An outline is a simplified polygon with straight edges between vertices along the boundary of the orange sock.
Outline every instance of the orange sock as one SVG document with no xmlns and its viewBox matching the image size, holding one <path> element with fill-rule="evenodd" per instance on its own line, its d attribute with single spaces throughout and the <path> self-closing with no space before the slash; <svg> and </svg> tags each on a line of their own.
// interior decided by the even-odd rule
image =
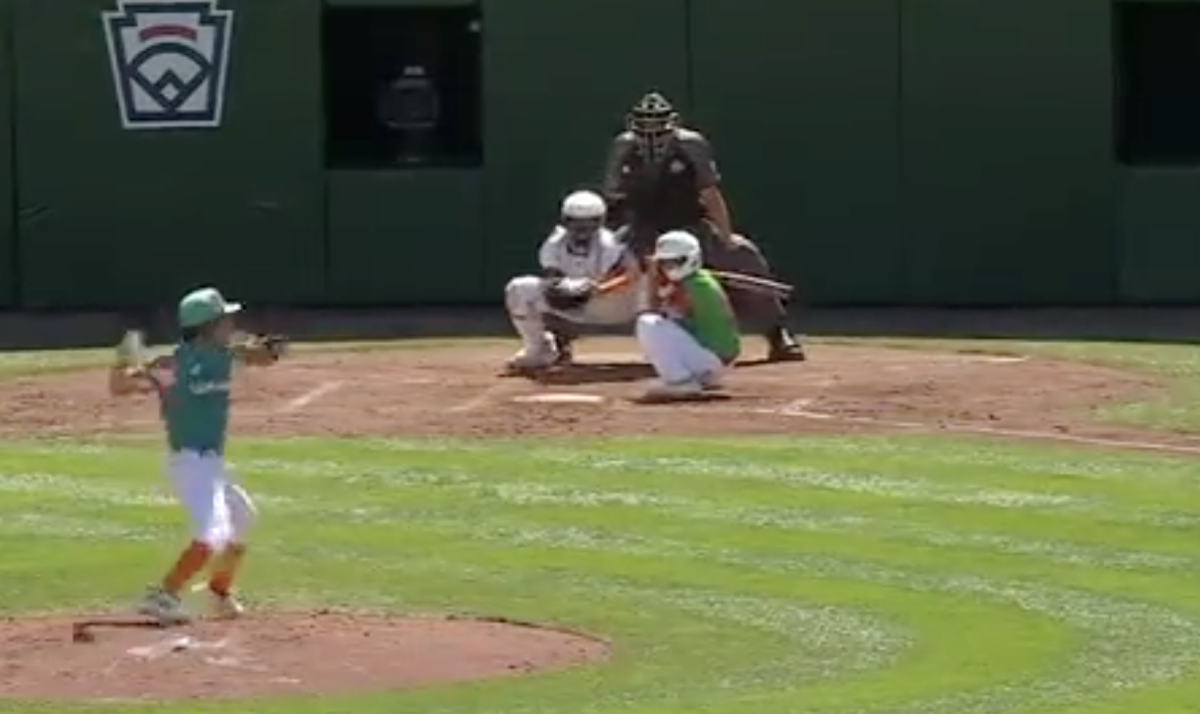
<svg viewBox="0 0 1200 714">
<path fill-rule="evenodd" d="M 230 543 L 217 558 L 214 564 L 209 584 L 210 591 L 221 596 L 227 596 L 231 593 L 234 582 L 246 553 L 246 545 L 237 543 Z"/>
<path fill-rule="evenodd" d="M 203 569 L 211 554 L 211 548 L 205 544 L 198 541 L 192 541 L 179 557 L 172 569 L 164 579 L 162 585 L 164 590 L 174 595 L 179 595 L 190 579 Z"/>
</svg>

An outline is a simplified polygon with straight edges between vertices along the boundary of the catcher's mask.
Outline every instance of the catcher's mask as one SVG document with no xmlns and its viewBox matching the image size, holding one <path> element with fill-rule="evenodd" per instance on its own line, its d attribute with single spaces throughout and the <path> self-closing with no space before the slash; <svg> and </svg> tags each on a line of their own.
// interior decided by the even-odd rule
<svg viewBox="0 0 1200 714">
<path fill-rule="evenodd" d="M 627 117 L 627 127 L 634 136 L 640 153 L 648 160 L 655 163 L 661 162 L 666 156 L 668 150 L 675 137 L 678 124 L 678 115 L 673 106 L 661 93 L 652 92 L 645 95 L 633 106 Z"/>
<path fill-rule="evenodd" d="M 607 208 L 605 201 L 599 194 L 589 191 L 579 191 L 569 195 L 564 199 L 561 212 L 561 225 L 566 232 L 569 246 L 578 251 L 589 251 L 592 243 L 598 235 L 606 220 Z"/>
</svg>

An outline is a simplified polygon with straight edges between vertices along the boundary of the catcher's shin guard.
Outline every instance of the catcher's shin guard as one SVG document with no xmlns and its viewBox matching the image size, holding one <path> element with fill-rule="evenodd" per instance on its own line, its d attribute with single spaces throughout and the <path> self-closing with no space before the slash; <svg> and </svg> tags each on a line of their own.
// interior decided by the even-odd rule
<svg viewBox="0 0 1200 714">
<path fill-rule="evenodd" d="M 551 335 L 557 354 L 556 365 L 571 364 L 574 360 L 573 344 L 579 336 L 577 329 L 567 320 L 552 313 L 543 316 L 544 322 Z"/>
<path fill-rule="evenodd" d="M 542 300 L 542 279 L 535 276 L 523 276 L 512 279 L 506 287 L 505 296 L 506 306 L 510 320 L 522 343 L 522 347 L 506 364 L 509 373 L 522 373 L 532 370 L 543 369 L 553 364 L 557 357 L 554 342 L 547 330 L 543 314 L 544 306 Z"/>
<path fill-rule="evenodd" d="M 557 333 L 551 333 L 555 348 L 556 354 L 555 365 L 565 365 L 573 363 L 574 359 L 573 344 L 575 338 Z"/>
</svg>

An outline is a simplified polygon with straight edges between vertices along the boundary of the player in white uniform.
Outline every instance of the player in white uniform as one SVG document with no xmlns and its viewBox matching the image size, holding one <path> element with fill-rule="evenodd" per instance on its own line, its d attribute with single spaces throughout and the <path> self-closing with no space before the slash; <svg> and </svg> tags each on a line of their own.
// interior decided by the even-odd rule
<svg viewBox="0 0 1200 714">
<path fill-rule="evenodd" d="M 639 261 L 611 231 L 604 227 L 608 206 L 599 194 L 589 191 L 578 191 L 567 196 L 562 203 L 560 222 L 541 246 L 539 258 L 543 274 L 516 277 L 508 282 L 505 292 L 505 302 L 511 321 L 522 341 L 522 347 L 509 361 L 509 368 L 518 371 L 546 368 L 570 359 L 570 335 L 563 322 L 579 325 L 609 325 L 632 324 L 646 300 L 642 273 Z M 577 307 L 555 309 L 547 300 L 547 291 L 552 289 L 557 293 L 579 295 Z M 599 286 L 623 275 L 627 276 L 619 288 L 606 290 Z"/>
</svg>

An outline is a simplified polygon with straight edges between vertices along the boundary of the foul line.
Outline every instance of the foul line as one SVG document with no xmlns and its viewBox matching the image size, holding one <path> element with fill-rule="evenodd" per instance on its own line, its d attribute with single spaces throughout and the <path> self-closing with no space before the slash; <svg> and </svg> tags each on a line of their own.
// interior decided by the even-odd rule
<svg viewBox="0 0 1200 714">
<path fill-rule="evenodd" d="M 326 382 L 295 398 L 284 404 L 279 410 L 280 413 L 294 413 L 304 409 L 319 399 L 335 391 L 343 386 L 344 382 L 339 381 Z"/>
<path fill-rule="evenodd" d="M 451 407 L 447 411 L 450 413 L 463 413 L 476 411 L 486 406 L 504 391 L 507 386 L 506 382 L 500 381 L 467 401 Z"/>
<path fill-rule="evenodd" d="M 1083 436 L 1054 432 L 978 426 L 963 424 L 933 424 L 866 417 L 850 417 L 804 409 L 811 400 L 802 400 L 782 409 L 766 409 L 752 410 L 756 413 L 821 421 L 928 432 L 947 432 L 1019 439 L 1048 441 L 1100 447 L 1132 449 L 1184 455 L 1200 455 L 1200 446 L 1175 445 L 1158 442 Z"/>
</svg>

